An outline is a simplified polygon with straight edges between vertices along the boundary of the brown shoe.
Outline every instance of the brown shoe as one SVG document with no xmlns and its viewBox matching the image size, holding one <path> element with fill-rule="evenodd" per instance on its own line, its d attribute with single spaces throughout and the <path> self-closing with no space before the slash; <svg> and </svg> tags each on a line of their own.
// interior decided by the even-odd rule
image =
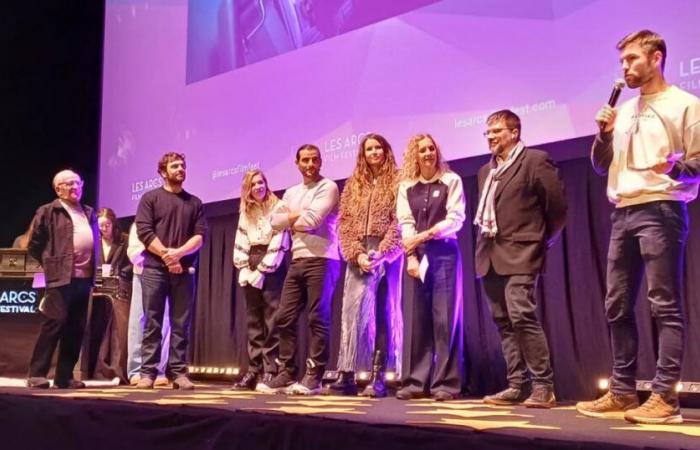
<svg viewBox="0 0 700 450">
<path fill-rule="evenodd" d="M 556 399 L 552 386 L 534 386 L 532 393 L 523 403 L 523 406 L 530 408 L 535 408 L 548 409 L 556 406 Z"/>
<path fill-rule="evenodd" d="M 605 395 L 593 401 L 577 402 L 576 407 L 578 412 L 588 417 L 603 418 L 612 413 L 618 413 L 627 411 L 627 410 L 639 407 L 638 398 L 636 394 L 616 394 L 609 390 Z"/>
<path fill-rule="evenodd" d="M 523 387 L 519 389 L 510 387 L 495 394 L 485 396 L 482 401 L 486 404 L 495 405 L 503 405 L 503 406 L 520 404 L 528 398 L 531 389 Z"/>
<path fill-rule="evenodd" d="M 54 386 L 59 389 L 84 389 L 87 385 L 83 382 L 75 379 L 71 379 L 67 381 L 58 381 L 54 380 Z"/>
<path fill-rule="evenodd" d="M 141 378 L 140 375 L 136 374 L 138 375 L 132 375 L 129 379 L 129 384 L 132 386 L 137 386 Z"/>
<path fill-rule="evenodd" d="M 432 397 L 435 401 L 440 402 L 449 401 L 457 399 L 456 395 L 449 392 L 440 390 L 441 391 L 436 391 L 432 396 Z"/>
<path fill-rule="evenodd" d="M 153 389 L 154 385 L 154 381 L 151 377 L 144 376 L 143 378 L 142 376 L 136 385 L 136 388 L 141 389 Z"/>
<path fill-rule="evenodd" d="M 624 415 L 625 420 L 632 423 L 653 424 L 679 424 L 683 423 L 683 419 L 680 410 L 678 399 L 674 394 L 668 394 L 652 393 L 645 403 L 638 407 L 626 411 Z"/>
<path fill-rule="evenodd" d="M 26 385 L 31 389 L 47 389 L 51 386 L 49 380 L 44 377 L 31 377 L 27 379 Z"/>
<path fill-rule="evenodd" d="M 155 387 L 160 387 L 167 386 L 171 383 L 170 382 L 167 377 L 163 376 L 160 376 L 156 377 L 154 384 Z"/>
<path fill-rule="evenodd" d="M 178 376 L 173 382 L 173 389 L 190 390 L 194 390 L 195 386 L 186 376 Z"/>
</svg>

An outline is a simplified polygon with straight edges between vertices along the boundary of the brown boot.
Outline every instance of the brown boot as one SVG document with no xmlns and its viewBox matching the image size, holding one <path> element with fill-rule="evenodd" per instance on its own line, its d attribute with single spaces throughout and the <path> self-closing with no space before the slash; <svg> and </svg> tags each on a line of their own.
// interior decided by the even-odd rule
<svg viewBox="0 0 700 450">
<path fill-rule="evenodd" d="M 638 399 L 636 394 L 616 394 L 610 391 L 601 397 L 593 401 L 577 402 L 576 407 L 578 412 L 588 417 L 603 418 L 611 414 L 623 412 L 638 407 L 639 405 Z"/>
<path fill-rule="evenodd" d="M 632 423 L 651 424 L 679 424 L 683 423 L 683 419 L 680 410 L 678 399 L 676 395 L 670 393 L 666 394 L 656 393 L 652 393 L 645 403 L 638 407 L 626 411 L 624 416 L 625 420 Z"/>
</svg>

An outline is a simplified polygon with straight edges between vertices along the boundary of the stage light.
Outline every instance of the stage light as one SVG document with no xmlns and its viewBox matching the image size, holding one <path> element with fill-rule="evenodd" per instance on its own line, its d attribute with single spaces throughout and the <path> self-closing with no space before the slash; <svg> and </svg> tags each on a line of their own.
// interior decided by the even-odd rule
<svg viewBox="0 0 700 450">
<path fill-rule="evenodd" d="M 602 378 L 597 381 L 597 386 L 599 390 L 608 390 L 609 388 L 609 379 L 607 378 Z"/>
<path fill-rule="evenodd" d="M 363 371 L 361 372 L 359 372 L 357 376 L 357 380 L 361 381 L 365 381 L 369 380 L 371 375 L 369 372 Z"/>
<path fill-rule="evenodd" d="M 189 366 L 190 379 L 202 381 L 228 381 L 228 382 L 237 380 L 240 376 L 241 370 L 237 367 L 217 367 Z"/>
<path fill-rule="evenodd" d="M 385 375 L 385 381 L 392 382 L 390 381 L 395 381 L 397 378 L 396 373 L 394 372 L 386 372 Z"/>
<path fill-rule="evenodd" d="M 682 382 L 678 382 L 675 386 L 675 391 L 678 393 L 683 391 L 684 387 L 683 383 Z"/>
</svg>

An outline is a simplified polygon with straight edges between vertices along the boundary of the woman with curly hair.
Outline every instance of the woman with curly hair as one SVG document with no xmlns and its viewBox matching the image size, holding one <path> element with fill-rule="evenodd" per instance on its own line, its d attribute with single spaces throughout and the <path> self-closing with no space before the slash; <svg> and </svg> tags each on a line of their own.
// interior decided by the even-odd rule
<svg viewBox="0 0 700 450">
<path fill-rule="evenodd" d="M 341 336 L 338 366 L 339 375 L 337 381 L 329 385 L 324 392 L 347 395 L 357 394 L 354 372 L 361 370 L 371 370 L 372 375 L 370 382 L 360 395 L 371 397 L 383 397 L 387 395 L 383 380 L 386 363 L 397 369 L 402 337 L 399 285 L 402 262 L 399 231 L 396 216 L 396 197 L 398 182 L 398 171 L 391 146 L 385 138 L 377 134 L 368 134 L 360 142 L 355 169 L 347 181 L 340 200 L 340 219 L 339 232 L 341 251 L 347 265 L 345 278 L 341 325 Z"/>
<path fill-rule="evenodd" d="M 407 275 L 403 290 L 406 324 L 405 334 L 411 338 L 405 353 L 401 388 L 396 395 L 401 400 L 431 396 L 438 401 L 455 399 L 461 391 L 462 353 L 462 276 L 461 257 L 456 234 L 461 228 L 465 219 L 465 202 L 461 178 L 449 169 L 434 139 L 428 134 L 420 134 L 411 138 L 405 153 L 397 199 L 397 215 L 402 235 L 402 242 L 407 258 Z"/>
<path fill-rule="evenodd" d="M 270 216 L 281 201 L 269 188 L 268 182 L 262 171 L 255 169 L 245 173 L 241 189 L 240 214 L 235 240 L 233 259 L 234 265 L 239 271 L 238 282 L 243 287 L 246 301 L 249 363 L 247 373 L 233 386 L 233 390 L 254 390 L 259 381 L 264 383 L 272 379 L 278 370 L 275 361 L 277 355 L 278 339 L 270 335 L 273 317 L 279 302 L 285 271 L 281 268 L 285 252 L 289 247 L 289 231 L 276 231 L 271 228 Z"/>
</svg>

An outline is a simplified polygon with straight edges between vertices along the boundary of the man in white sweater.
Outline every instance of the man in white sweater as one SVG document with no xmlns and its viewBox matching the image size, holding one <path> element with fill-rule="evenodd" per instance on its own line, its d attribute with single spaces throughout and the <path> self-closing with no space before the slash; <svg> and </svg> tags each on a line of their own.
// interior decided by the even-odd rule
<svg viewBox="0 0 700 450">
<path fill-rule="evenodd" d="M 279 372 L 273 379 L 263 385 L 259 383 L 257 389 L 263 391 L 307 395 L 317 394 L 320 390 L 322 375 L 328 360 L 329 352 L 328 346 L 331 303 L 340 268 L 337 230 L 339 191 L 335 182 L 319 175 L 322 163 L 320 150 L 315 146 L 307 144 L 297 149 L 296 164 L 303 178 L 303 182 L 288 189 L 283 196 L 284 208 L 272 215 L 271 222 L 273 229 L 290 229 L 292 237 L 292 259 L 284 283 L 279 306 L 273 322 L 271 337 L 279 333 Z M 297 326 L 300 310 L 306 305 L 308 307 L 310 335 L 306 372 L 300 382 L 295 383 L 297 373 L 296 360 Z"/>
<path fill-rule="evenodd" d="M 625 420 L 635 423 L 681 423 L 682 419 L 675 387 L 679 380 L 683 353 L 684 321 L 681 299 L 681 280 L 683 256 L 688 232 L 687 203 L 697 196 L 700 177 L 700 99 L 665 82 L 663 71 L 666 55 L 666 45 L 661 36 L 647 29 L 627 35 L 617 44 L 626 84 L 629 88 L 640 89 L 640 95 L 625 102 L 617 109 L 605 104 L 596 117 L 600 131 L 595 140 L 591 156 L 594 169 L 601 174 L 608 174 L 608 198 L 617 207 L 612 217 L 612 229 L 608 255 L 606 313 L 610 329 L 613 358 L 613 371 L 610 381 L 610 391 L 598 400 L 576 404 L 578 411 L 587 416 L 600 417 L 611 412 L 624 412 Z M 634 301 L 640 285 L 643 269 L 647 279 L 647 295 L 658 332 L 658 357 L 651 397 L 640 407 L 636 393 L 637 333 L 634 310 Z"/>
</svg>

